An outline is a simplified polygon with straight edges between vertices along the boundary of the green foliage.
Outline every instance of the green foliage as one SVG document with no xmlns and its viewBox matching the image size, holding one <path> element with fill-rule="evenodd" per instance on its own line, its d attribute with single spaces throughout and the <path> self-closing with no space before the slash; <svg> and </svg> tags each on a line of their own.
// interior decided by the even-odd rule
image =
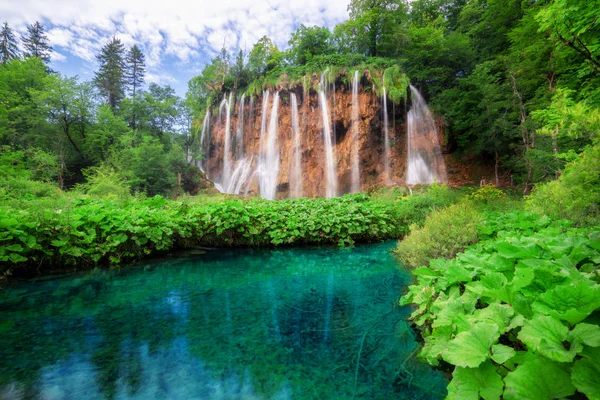
<svg viewBox="0 0 600 400">
<path fill-rule="evenodd" d="M 395 204 L 371 201 L 364 194 L 331 199 L 306 199 L 274 201 L 232 199 L 218 202 L 182 202 L 170 201 L 158 196 L 151 198 L 130 198 L 124 194 L 122 201 L 93 198 L 77 198 L 55 201 L 24 199 L 20 202 L 6 202 L 0 206 L 0 239 L 4 244 L 0 251 L 0 261 L 3 274 L 16 267 L 34 266 L 41 269 L 67 265 L 83 266 L 106 262 L 116 264 L 133 258 L 184 247 L 205 246 L 268 246 L 318 244 L 350 245 L 356 242 L 378 241 L 398 237 L 404 228 L 396 217 Z M 123 188 L 124 184 L 114 172 L 107 168 L 93 170 L 89 175 L 90 182 L 83 187 L 88 191 L 114 199 L 113 187 Z"/>
<path fill-rule="evenodd" d="M 411 233 L 399 243 L 396 251 L 404 265 L 413 268 L 428 265 L 428 260 L 441 257 L 448 258 L 453 257 L 467 246 L 479 240 L 479 234 L 477 227 L 482 219 L 480 213 L 469 202 L 461 202 L 429 214 L 422 228 L 411 226 Z"/>
<path fill-rule="evenodd" d="M 527 199 L 526 202 L 529 209 L 545 214 L 555 219 L 570 219 L 578 225 L 594 225 L 599 223 L 600 213 L 600 144 L 586 150 L 575 162 L 568 164 L 565 170 L 558 180 L 538 185 Z"/>
<path fill-rule="evenodd" d="M 410 82 L 408 78 L 400 69 L 399 65 L 394 65 L 384 70 L 383 77 L 383 85 L 386 89 L 386 93 L 389 99 L 398 104 L 402 101 L 406 101 Z"/>
<path fill-rule="evenodd" d="M 49 40 L 44 31 L 44 27 L 37 21 L 33 24 L 27 26 L 27 34 L 21 38 L 25 53 L 24 52 L 25 57 L 37 57 L 44 61 L 47 65 L 50 62 L 52 47 L 49 43 Z"/>
<path fill-rule="evenodd" d="M 408 195 L 403 188 L 395 188 L 391 190 L 383 190 L 373 193 L 372 201 L 386 205 L 393 204 L 391 210 L 400 230 L 399 237 L 403 237 L 409 233 L 410 226 L 414 225 L 418 226 L 422 226 L 425 221 L 427 216 L 433 211 L 441 209 L 457 201 L 459 197 L 458 193 L 447 186 L 439 185 L 432 185 L 427 188 L 421 188 L 421 191 L 415 191 L 414 195 Z"/>
<path fill-rule="evenodd" d="M 332 35 L 329 29 L 317 26 L 309 27 L 302 25 L 293 33 L 288 43 L 290 46 L 286 53 L 287 57 L 296 65 L 301 65 L 305 64 L 315 56 L 328 54 L 332 52 Z"/>
<path fill-rule="evenodd" d="M 494 185 L 489 184 L 483 186 L 467 196 L 467 199 L 477 204 L 492 205 L 504 202 L 507 198 L 507 195 L 501 190 L 495 187 Z"/>
<path fill-rule="evenodd" d="M 8 63 L 11 60 L 15 59 L 19 57 L 19 50 L 16 38 L 13 31 L 9 26 L 7 22 L 5 21 L 2 26 L 2 28 L 0 31 L 0 61 L 4 64 Z"/>
<path fill-rule="evenodd" d="M 125 48 L 120 39 L 114 37 L 102 47 L 101 51 L 96 57 L 99 63 L 99 69 L 95 75 L 94 82 L 112 110 L 116 111 L 125 94 L 126 77 Z"/>
<path fill-rule="evenodd" d="M 409 287 L 408 293 L 401 299 L 401 304 L 415 303 L 416 307 L 411 318 L 422 332 L 425 341 L 420 357 L 432 365 L 438 365 L 442 360 L 455 367 L 449 390 L 449 399 L 480 398 L 490 399 L 561 398 L 574 395 L 577 390 L 591 398 L 598 392 L 597 381 L 593 383 L 592 376 L 598 369 L 593 355 L 600 345 L 600 327 L 595 316 L 600 308 L 600 279 L 598 273 L 600 262 L 600 231 L 596 228 L 569 228 L 567 223 L 549 225 L 549 219 L 536 215 L 513 211 L 508 217 L 498 214 L 490 219 L 496 222 L 483 225 L 488 238 L 450 260 L 440 259 L 430 260 L 429 266 L 415 269 L 413 273 L 417 278 L 417 283 Z"/>
<path fill-rule="evenodd" d="M 105 165 L 101 165 L 97 167 L 91 167 L 84 171 L 84 175 L 86 178 L 86 183 L 78 186 L 77 189 L 89 195 L 103 199 L 126 199 L 130 197 L 130 190 L 125 179 L 111 167 Z"/>
</svg>

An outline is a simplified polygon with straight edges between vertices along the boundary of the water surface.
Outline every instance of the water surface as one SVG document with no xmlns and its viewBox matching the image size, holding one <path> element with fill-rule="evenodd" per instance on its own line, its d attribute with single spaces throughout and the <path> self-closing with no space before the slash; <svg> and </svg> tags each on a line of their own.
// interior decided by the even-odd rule
<svg viewBox="0 0 600 400">
<path fill-rule="evenodd" d="M 136 265 L 118 270 L 99 270 L 53 280 L 20 283 L 0 294 L 0 398 L 89 399 L 423 399 L 444 397 L 446 383 L 440 373 L 413 359 L 418 346 L 406 320 L 411 310 L 397 306 L 397 298 L 410 279 L 409 273 L 398 270 L 396 261 L 389 253 L 392 243 L 346 249 L 220 250 L 201 255 Z"/>
</svg>

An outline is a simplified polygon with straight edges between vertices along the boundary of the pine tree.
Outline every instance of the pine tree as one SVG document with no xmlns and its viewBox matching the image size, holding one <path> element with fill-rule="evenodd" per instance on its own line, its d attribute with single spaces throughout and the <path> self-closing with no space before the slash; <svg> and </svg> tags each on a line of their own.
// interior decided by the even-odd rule
<svg viewBox="0 0 600 400">
<path fill-rule="evenodd" d="M 47 65 L 50 61 L 50 59 L 52 48 L 42 25 L 36 21 L 35 23 L 27 27 L 27 35 L 21 37 L 21 40 L 25 49 L 25 57 L 38 57 L 43 60 Z"/>
<path fill-rule="evenodd" d="M 135 97 L 137 91 L 144 82 L 145 73 L 146 73 L 145 59 L 144 55 L 137 45 L 131 47 L 126 56 L 126 70 L 125 74 L 126 82 L 128 86 L 132 97 Z"/>
<path fill-rule="evenodd" d="M 11 60 L 19 57 L 19 51 L 17 43 L 16 38 L 12 30 L 9 26 L 5 21 L 0 32 L 0 59 L 3 64 L 5 64 Z"/>
<path fill-rule="evenodd" d="M 108 104 L 114 112 L 117 109 L 124 96 L 126 83 L 125 74 L 125 63 L 124 59 L 125 51 L 125 47 L 119 39 L 114 37 L 111 41 L 104 45 L 100 53 L 96 57 L 100 64 L 98 72 L 96 72 L 94 82 L 99 89 L 101 94 L 107 98 Z"/>
</svg>

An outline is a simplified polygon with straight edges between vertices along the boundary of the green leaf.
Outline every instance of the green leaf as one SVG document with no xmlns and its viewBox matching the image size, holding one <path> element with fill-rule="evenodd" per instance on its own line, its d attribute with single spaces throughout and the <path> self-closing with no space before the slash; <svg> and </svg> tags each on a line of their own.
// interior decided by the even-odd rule
<svg viewBox="0 0 600 400">
<path fill-rule="evenodd" d="M 569 332 L 568 337 L 570 342 L 578 341 L 583 344 L 588 345 L 586 346 L 596 347 L 600 346 L 600 326 L 591 324 L 583 323 L 578 323 L 573 330 Z"/>
<path fill-rule="evenodd" d="M 473 368 L 477 367 L 490 356 L 489 351 L 491 345 L 497 341 L 500 335 L 497 324 L 488 322 L 479 322 L 471 327 L 469 331 L 459 333 L 455 338 L 448 342 L 447 348 L 442 354 L 443 359 L 452 364 L 462 367 L 466 367 Z"/>
<path fill-rule="evenodd" d="M 562 284 L 540 295 L 540 299 L 533 304 L 534 311 L 554 316 L 567 321 L 570 325 L 574 325 L 583 320 L 600 306 L 600 286 L 583 279 L 566 284 Z"/>
<path fill-rule="evenodd" d="M 419 355 L 419 357 L 423 359 L 431 365 L 435 366 L 439 365 L 438 358 L 447 346 L 452 334 L 452 328 L 448 326 L 444 326 L 433 330 L 431 334 L 425 337 L 425 343 Z"/>
<path fill-rule="evenodd" d="M 23 247 L 21 245 L 17 244 L 13 244 L 11 245 L 6 247 L 7 250 L 14 252 L 19 252 L 23 251 Z"/>
<path fill-rule="evenodd" d="M 575 388 L 571 382 L 568 366 L 547 359 L 540 358 L 528 359 L 505 377 L 505 383 L 504 400 L 522 400 L 529 399 L 533 400 L 563 398 L 575 394 Z"/>
<path fill-rule="evenodd" d="M 573 368 L 571 377 L 573 383 L 577 389 L 584 394 L 591 400 L 600 400 L 600 348 L 587 348 L 583 353 L 583 358 L 575 362 Z"/>
<path fill-rule="evenodd" d="M 498 327 L 501 334 L 505 332 L 510 321 L 514 314 L 513 308 L 506 304 L 502 304 L 494 303 L 482 309 L 476 310 L 470 319 L 474 324 L 478 320 L 486 320 L 495 323 Z"/>
<path fill-rule="evenodd" d="M 524 326 L 519 333 L 518 337 L 529 349 L 553 360 L 560 362 L 571 362 L 576 354 L 578 349 L 574 348 L 567 351 L 562 343 L 567 338 L 568 328 L 560 321 L 554 317 L 546 316 L 538 316 L 533 319 L 525 322 Z"/>
<path fill-rule="evenodd" d="M 27 261 L 27 258 L 15 253 L 13 253 L 8 256 L 8 257 L 12 263 L 16 263 L 15 264 Z"/>
<path fill-rule="evenodd" d="M 500 344 L 492 345 L 492 354 L 491 358 L 498 364 L 503 364 L 514 356 L 516 355 L 516 351 L 512 348 L 508 346 Z"/>
<path fill-rule="evenodd" d="M 499 400 L 503 390 L 503 384 L 502 379 L 496 370 L 496 368 L 490 361 L 486 361 L 477 368 L 464 368 L 458 367 L 454 370 L 452 380 L 448 386 L 448 400 L 477 400 L 481 397 L 485 400 Z"/>
</svg>

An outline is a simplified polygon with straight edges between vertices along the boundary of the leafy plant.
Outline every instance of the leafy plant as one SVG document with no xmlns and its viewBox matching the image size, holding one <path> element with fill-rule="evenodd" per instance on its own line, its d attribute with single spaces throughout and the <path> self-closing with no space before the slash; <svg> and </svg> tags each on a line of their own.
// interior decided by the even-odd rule
<svg viewBox="0 0 600 400">
<path fill-rule="evenodd" d="M 463 250 L 468 245 L 476 242 L 479 238 L 477 227 L 482 218 L 479 212 L 469 203 L 462 202 L 431 213 L 426 220 L 424 226 L 420 228 L 415 225 L 411 226 L 410 234 L 400 241 L 395 251 L 399 256 L 404 265 L 414 268 L 428 265 L 428 260 L 441 257 L 446 258 L 454 257 L 458 252 Z"/>
<path fill-rule="evenodd" d="M 568 228 L 563 225 L 548 226 L 548 220 L 536 226 L 528 222 L 529 228 L 538 232 L 523 235 L 521 226 L 512 231 L 505 219 L 503 229 L 497 230 L 497 236 L 473 246 L 449 261 L 441 258 L 430 261 L 429 266 L 418 268 L 413 271 L 418 280 L 401 299 L 401 304 L 416 304 L 411 318 L 423 333 L 424 345 L 419 357 L 434 366 L 444 362 L 453 367 L 453 378 L 448 387 L 448 399 L 483 399 L 558 398 L 570 396 L 578 392 L 591 398 L 598 398 L 597 374 L 599 370 L 600 327 L 597 318 L 600 307 L 600 276 L 597 271 L 600 260 L 600 231 L 596 228 Z"/>
</svg>

